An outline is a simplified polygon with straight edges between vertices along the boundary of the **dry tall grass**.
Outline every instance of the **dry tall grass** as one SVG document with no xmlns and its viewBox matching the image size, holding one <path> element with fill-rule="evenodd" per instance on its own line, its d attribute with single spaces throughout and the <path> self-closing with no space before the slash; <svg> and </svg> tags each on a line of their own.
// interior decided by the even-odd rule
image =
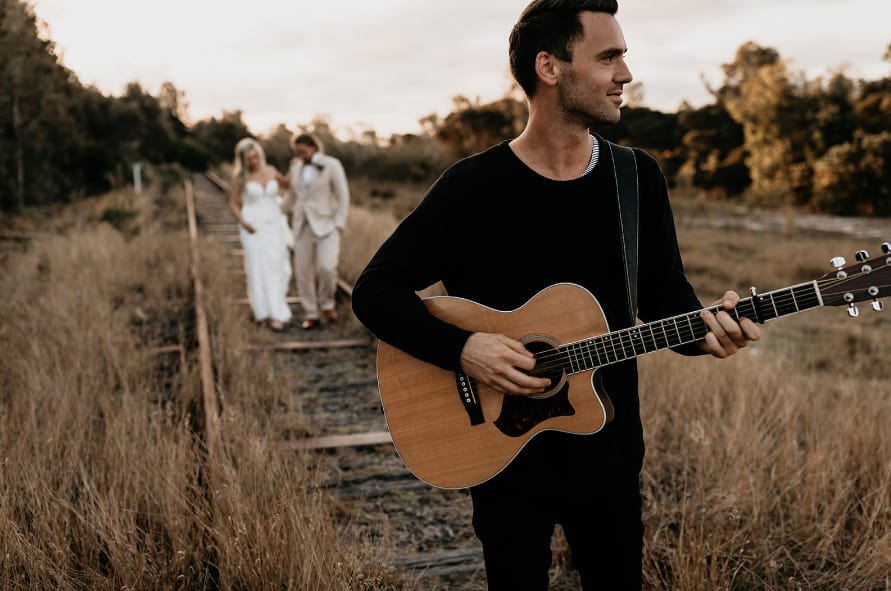
<svg viewBox="0 0 891 591">
<path fill-rule="evenodd" d="M 200 436 L 193 423 L 199 388 L 191 355 L 182 368 L 177 355 L 151 353 L 150 348 L 174 340 L 191 341 L 191 310 L 187 236 L 169 225 L 184 228 L 185 212 L 181 207 L 160 216 L 148 199 L 119 194 L 82 204 L 64 220 L 51 222 L 60 232 L 37 241 L 29 252 L 9 256 L 2 271 L 0 346 L 0 589 L 118 590 L 123 589 L 400 589 L 371 557 L 372 551 L 347 530 L 335 531 L 329 508 L 296 456 L 273 452 L 264 442 L 264 422 L 288 397 L 288 383 L 276 379 L 269 358 L 240 354 L 237 349 L 243 325 L 233 329 L 235 307 L 226 301 L 224 265 L 210 256 L 204 270 L 214 298 L 209 304 L 223 407 L 226 466 L 221 475 L 207 471 Z M 119 222 L 118 230 L 97 221 L 104 217 Z"/>
<path fill-rule="evenodd" d="M 764 340 L 728 361 L 660 354 L 641 360 L 642 404 L 648 447 L 644 483 L 647 531 L 645 576 L 650 589 L 756 589 L 887 590 L 891 585 L 891 375 L 886 353 L 891 349 L 891 316 L 866 311 L 854 321 L 840 307 L 816 310 L 767 324 Z M 717 298 L 725 289 L 757 284 L 765 291 L 814 279 L 829 270 L 828 258 L 840 254 L 850 258 L 856 248 L 879 246 L 829 237 L 769 236 L 687 229 L 681 232 L 684 253 L 694 284 L 705 286 L 702 299 Z"/>
<path fill-rule="evenodd" d="M 764 340 L 731 360 L 691 359 L 664 352 L 641 360 L 641 392 L 648 451 L 644 475 L 646 536 L 645 586 L 653 590 L 752 589 L 891 590 L 891 373 L 886 360 L 891 347 L 891 314 L 873 314 L 865 302 L 862 317 L 852 321 L 841 308 L 815 310 L 766 325 Z M 878 245 L 835 236 L 777 235 L 685 228 L 682 220 L 680 234 L 687 270 L 705 303 L 709 303 L 731 288 L 746 296 L 746 287 L 756 284 L 762 292 L 813 280 L 830 270 L 827 259 L 863 248 L 878 251 Z M 393 227 L 383 212 L 362 212 L 363 241 L 357 250 L 365 261 Z M 681 203 L 682 215 L 722 215 L 721 209 Z"/>
<path fill-rule="evenodd" d="M 0 589 L 402 589 L 410 586 L 378 566 L 380 548 L 365 547 L 348 528 L 335 529 L 329 505 L 298 456 L 273 451 L 266 442 L 278 415 L 298 415 L 288 379 L 264 353 L 242 353 L 247 317 L 227 299 L 243 293 L 243 279 L 225 274 L 231 263 L 209 247 L 203 254 L 225 442 L 225 468 L 216 480 L 208 481 L 201 444 L 192 423 L 198 389 L 191 355 L 182 368 L 176 356 L 150 354 L 150 347 L 191 339 L 187 246 L 180 208 L 160 212 L 147 201 L 122 193 L 84 206 L 87 210 L 61 221 L 26 253 L 10 254 L 3 264 L 0 349 Z M 891 315 L 867 312 L 853 321 L 840 309 L 821 309 L 768 324 L 764 341 L 731 360 L 689 359 L 662 352 L 641 360 L 641 392 L 648 451 L 644 475 L 646 533 L 645 577 L 647 589 L 884 590 L 891 588 L 891 380 L 886 360 L 891 344 Z M 730 288 L 743 289 L 753 282 L 765 291 L 814 278 L 825 270 L 826 258 L 872 245 L 823 237 L 755 235 L 681 228 L 680 236 L 691 277 L 706 302 Z M 355 209 L 345 246 L 345 275 L 352 280 L 396 222 L 390 213 Z M 103 216 L 119 228 L 95 223 Z"/>
<path fill-rule="evenodd" d="M 0 456 L 0 589 L 112 589 L 187 585 L 199 589 L 207 579 L 207 569 L 197 541 L 209 510 L 198 480 L 199 452 L 186 420 L 185 401 L 176 396 L 191 379 L 189 371 L 170 379 L 170 360 L 146 350 L 171 333 L 161 320 L 178 316 L 188 290 L 184 250 L 155 224 L 130 239 L 108 225 L 94 225 L 98 210 L 73 217 L 66 232 L 42 238 L 29 252 L 9 259 L 2 277 L 0 356 Z M 148 202 L 117 194 L 105 201 L 81 206 L 110 209 L 109 203 L 126 202 L 139 217 L 148 217 Z"/>
</svg>

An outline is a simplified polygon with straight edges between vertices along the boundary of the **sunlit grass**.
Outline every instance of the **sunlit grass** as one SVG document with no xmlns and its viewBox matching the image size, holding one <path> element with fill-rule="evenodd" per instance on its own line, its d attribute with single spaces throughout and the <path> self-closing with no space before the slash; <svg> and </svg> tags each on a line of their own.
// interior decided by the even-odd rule
<svg viewBox="0 0 891 591">
<path fill-rule="evenodd" d="M 295 377 L 277 367 L 268 354 L 242 352 L 253 330 L 243 308 L 228 301 L 243 296 L 243 277 L 227 274 L 233 263 L 210 244 L 202 245 L 202 278 L 206 284 L 225 449 L 223 470 L 210 478 L 195 421 L 198 385 L 192 354 L 181 367 L 177 354 L 153 354 L 153 347 L 192 341 L 189 259 L 179 194 L 164 203 L 118 193 L 54 218 L 25 252 L 6 253 L 3 263 L 0 338 L 0 589 L 240 588 L 245 589 L 398 589 L 411 587 L 380 566 L 381 547 L 365 546 L 349 525 L 336 526 L 330 499 L 318 492 L 312 470 L 296 455 L 281 453 L 268 445 L 283 416 L 292 417 L 291 431 L 303 430 L 292 392 Z M 891 552 L 891 377 L 886 360 L 891 344 L 891 316 L 870 312 L 867 304 L 859 319 L 849 319 L 843 308 L 819 309 L 767 324 L 763 340 L 730 360 L 691 359 L 664 352 L 641 359 L 641 402 L 648 449 L 643 478 L 646 523 L 645 578 L 647 589 L 887 590 Z M 680 234 L 687 269 L 704 302 L 754 284 L 764 291 L 811 280 L 828 270 L 827 258 L 878 245 L 823 236 L 754 234 L 683 227 Z M 351 282 L 397 222 L 386 206 L 355 206 L 344 239 L 343 276 Z M 565 548 L 559 541 L 554 548 L 565 566 Z M 681 215 L 697 214 L 681 205 Z"/>
</svg>

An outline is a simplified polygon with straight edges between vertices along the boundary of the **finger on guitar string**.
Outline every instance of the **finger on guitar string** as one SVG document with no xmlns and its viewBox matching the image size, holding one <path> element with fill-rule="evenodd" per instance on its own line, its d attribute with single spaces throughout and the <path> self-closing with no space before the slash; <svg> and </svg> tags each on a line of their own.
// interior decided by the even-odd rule
<svg viewBox="0 0 891 591">
<path fill-rule="evenodd" d="M 748 319 L 738 322 L 726 312 L 734 309 L 739 300 L 739 295 L 732 291 L 728 291 L 714 304 L 724 307 L 716 314 L 704 309 L 701 316 L 710 331 L 700 344 L 700 348 L 704 351 L 720 358 L 726 358 L 736 353 L 741 349 L 746 347 L 750 341 L 758 340 L 761 335 L 760 329 Z"/>
<path fill-rule="evenodd" d="M 520 395 L 542 394 L 550 384 L 550 380 L 546 378 L 537 378 L 527 374 L 522 370 L 531 371 L 535 366 L 535 356 L 519 342 L 504 335 L 487 333 L 475 333 L 469 337 L 461 354 L 461 365 L 464 372 L 479 382 L 504 393 Z"/>
</svg>

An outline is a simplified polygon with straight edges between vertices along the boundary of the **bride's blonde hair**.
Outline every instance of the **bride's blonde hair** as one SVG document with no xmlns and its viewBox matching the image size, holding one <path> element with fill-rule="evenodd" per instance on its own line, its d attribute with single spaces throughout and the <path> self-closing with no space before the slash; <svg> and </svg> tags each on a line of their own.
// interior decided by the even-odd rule
<svg viewBox="0 0 891 591">
<path fill-rule="evenodd" d="M 260 156 L 261 166 L 265 166 L 266 160 L 265 153 L 259 142 L 252 138 L 244 138 L 237 143 L 235 149 L 234 172 L 243 187 L 245 182 L 245 178 L 247 174 L 247 164 L 246 160 L 248 152 L 255 151 Z"/>
</svg>

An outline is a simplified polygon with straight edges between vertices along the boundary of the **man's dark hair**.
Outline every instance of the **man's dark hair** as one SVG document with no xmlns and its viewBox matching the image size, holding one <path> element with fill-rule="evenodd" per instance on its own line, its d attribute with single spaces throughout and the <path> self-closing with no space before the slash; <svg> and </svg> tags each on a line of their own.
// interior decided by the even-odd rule
<svg viewBox="0 0 891 591">
<path fill-rule="evenodd" d="M 529 98 L 534 95 L 537 83 L 535 60 L 539 52 L 546 51 L 565 61 L 572 61 L 572 45 L 584 35 L 584 29 L 578 14 L 583 11 L 603 12 L 614 16 L 618 9 L 617 0 L 534 0 L 524 10 L 510 34 L 510 64 L 512 75 Z"/>
<path fill-rule="evenodd" d="M 295 145 L 299 144 L 308 146 L 314 148 L 319 152 L 323 152 L 324 148 L 321 140 L 315 134 L 309 133 L 297 133 L 292 136 L 291 143 Z"/>
</svg>

